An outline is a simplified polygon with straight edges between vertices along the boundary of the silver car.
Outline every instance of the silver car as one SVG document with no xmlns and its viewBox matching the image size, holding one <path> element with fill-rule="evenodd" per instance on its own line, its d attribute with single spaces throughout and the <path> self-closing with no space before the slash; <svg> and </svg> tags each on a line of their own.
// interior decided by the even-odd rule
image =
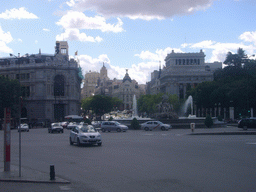
<svg viewBox="0 0 256 192">
<path fill-rule="evenodd" d="M 78 147 L 79 146 L 83 144 L 91 144 L 91 145 L 95 144 L 99 146 L 103 145 L 102 144 L 101 134 L 95 130 L 95 128 L 91 125 L 79 125 L 74 127 L 73 127 L 70 132 L 69 141 L 70 141 L 70 145 L 73 145 L 73 143 L 76 143 Z"/>
<path fill-rule="evenodd" d="M 122 132 L 120 131 L 125 132 L 128 130 L 128 127 L 125 125 L 118 123 L 120 122 L 114 121 L 105 121 L 101 123 L 101 131 L 103 132 L 108 131 L 108 132 L 113 131 Z"/>
<path fill-rule="evenodd" d="M 61 127 L 61 123 L 52 123 L 50 127 L 48 129 L 48 133 L 58 132 L 59 133 L 63 133 L 64 131 L 62 125 Z"/>
<path fill-rule="evenodd" d="M 163 131 L 167 130 L 165 131 L 167 131 L 172 128 L 172 126 L 168 124 L 163 124 L 162 122 L 158 121 L 150 121 L 146 122 L 142 124 L 141 123 L 141 128 L 145 130 L 145 131 L 149 131 L 149 130 L 151 131 L 155 129 L 161 129 Z"/>
<path fill-rule="evenodd" d="M 19 126 L 18 127 L 18 133 L 20 131 L 24 131 L 29 132 L 29 128 L 28 124 L 24 124 L 26 123 L 22 124 Z"/>
</svg>

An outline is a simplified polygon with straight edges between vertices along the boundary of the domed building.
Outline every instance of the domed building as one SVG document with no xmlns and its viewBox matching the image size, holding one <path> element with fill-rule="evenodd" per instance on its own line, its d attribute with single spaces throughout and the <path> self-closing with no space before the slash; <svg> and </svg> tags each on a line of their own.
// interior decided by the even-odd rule
<svg viewBox="0 0 256 192">
<path fill-rule="evenodd" d="M 135 94 L 137 99 L 142 95 L 145 94 L 145 85 L 139 85 L 137 81 L 131 79 L 128 73 L 128 69 L 126 69 L 126 73 L 123 79 L 118 79 L 114 78 L 113 80 L 110 80 L 107 75 L 107 70 L 104 64 L 103 65 L 100 71 L 100 76 L 98 79 L 97 86 L 96 86 L 94 94 L 97 95 L 105 95 L 107 96 L 119 98 L 123 102 L 122 106 L 119 106 L 119 110 L 131 110 L 133 106 L 133 98 Z"/>
</svg>

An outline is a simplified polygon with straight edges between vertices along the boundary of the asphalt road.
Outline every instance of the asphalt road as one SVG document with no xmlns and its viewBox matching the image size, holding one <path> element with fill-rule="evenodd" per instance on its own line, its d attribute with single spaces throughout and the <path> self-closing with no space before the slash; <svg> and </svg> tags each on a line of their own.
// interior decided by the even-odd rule
<svg viewBox="0 0 256 192">
<path fill-rule="evenodd" d="M 255 135 L 189 135 L 190 130 L 177 129 L 168 131 L 158 131 L 146 132 L 141 130 L 137 131 L 130 130 L 124 133 L 120 133 L 112 132 L 102 133 L 103 142 L 102 146 L 85 146 L 79 147 L 69 145 L 69 130 L 65 130 L 63 134 L 48 134 L 47 129 L 33 129 L 28 132 L 22 133 L 22 167 L 26 167 L 43 172 L 49 172 L 49 165 L 55 165 L 56 175 L 70 181 L 72 184 L 46 184 L 24 183 L 7 183 L 1 182 L 1 191 L 84 191 L 115 192 L 145 191 L 149 192 L 158 191 L 200 191 L 205 192 L 220 191 L 255 191 L 256 187 L 256 139 Z M 19 165 L 18 140 L 18 134 L 17 130 L 12 130 L 11 137 L 11 164 Z M 0 131 L 0 159 L 3 160 L 3 131 Z"/>
</svg>

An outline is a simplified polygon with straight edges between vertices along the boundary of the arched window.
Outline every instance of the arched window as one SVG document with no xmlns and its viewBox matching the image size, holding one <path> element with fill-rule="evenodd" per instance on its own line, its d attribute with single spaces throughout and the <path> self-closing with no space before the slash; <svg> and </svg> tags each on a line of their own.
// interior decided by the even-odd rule
<svg viewBox="0 0 256 192">
<path fill-rule="evenodd" d="M 62 75 L 56 75 L 54 79 L 54 96 L 64 96 L 64 82 L 65 84 L 64 80 L 64 76 Z"/>
</svg>

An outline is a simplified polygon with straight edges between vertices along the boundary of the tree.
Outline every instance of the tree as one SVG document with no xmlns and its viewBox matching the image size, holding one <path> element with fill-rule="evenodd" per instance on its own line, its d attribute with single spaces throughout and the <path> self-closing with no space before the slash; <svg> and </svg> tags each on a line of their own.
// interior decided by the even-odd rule
<svg viewBox="0 0 256 192">
<path fill-rule="evenodd" d="M 131 128 L 135 129 L 136 130 L 140 129 L 140 125 L 138 120 L 135 118 L 134 117 L 131 123 Z"/>
<path fill-rule="evenodd" d="M 251 107 L 256 108 L 256 61 L 249 58 L 241 48 L 239 48 L 236 54 L 228 53 L 226 58 L 225 63 L 230 65 L 222 69 L 216 70 L 214 74 L 214 81 L 210 82 L 205 82 L 201 83 L 195 88 L 188 91 L 187 94 L 192 94 L 194 101 L 199 108 L 201 107 L 205 108 L 214 107 L 215 105 L 220 103 L 222 107 L 226 108 L 231 106 L 235 108 L 235 115 L 240 114 L 248 116 L 248 112 Z"/>
<path fill-rule="evenodd" d="M 213 121 L 210 115 L 207 115 L 204 122 L 207 127 L 209 128 L 213 125 Z"/>
<path fill-rule="evenodd" d="M 12 113 L 16 113 L 18 112 L 18 108 L 20 93 L 21 88 L 19 82 L 16 80 L 12 80 L 7 78 L 3 76 L 0 76 L 0 118 L 3 118 L 4 114 L 4 108 L 9 107 L 12 109 Z"/>
<path fill-rule="evenodd" d="M 82 103 L 81 105 L 82 109 L 86 111 L 91 110 L 98 116 L 102 116 L 102 115 L 111 111 L 115 105 L 119 105 L 123 102 L 117 98 L 113 98 L 108 96 L 96 95 L 91 97 L 86 98 L 81 101 Z"/>
<path fill-rule="evenodd" d="M 242 48 L 238 48 L 237 53 L 238 54 L 233 54 L 230 52 L 229 51 L 224 62 L 224 64 L 226 64 L 230 66 L 233 66 L 241 68 L 242 67 L 242 63 L 246 57 L 244 50 Z"/>
</svg>

